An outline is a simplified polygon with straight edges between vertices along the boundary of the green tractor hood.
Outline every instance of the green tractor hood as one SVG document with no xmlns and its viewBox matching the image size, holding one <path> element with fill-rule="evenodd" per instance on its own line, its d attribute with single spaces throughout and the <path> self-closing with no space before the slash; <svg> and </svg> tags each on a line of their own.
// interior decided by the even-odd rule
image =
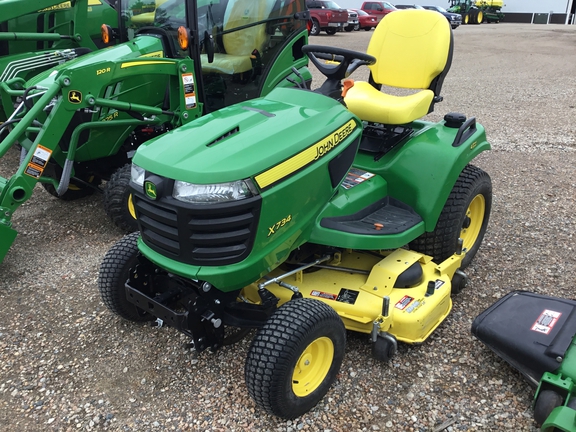
<svg viewBox="0 0 576 432">
<path fill-rule="evenodd" d="M 336 101 L 306 90 L 277 88 L 265 97 L 245 102 L 214 112 L 142 145 L 134 157 L 134 163 L 152 173 L 173 179 L 199 184 L 221 183 L 253 177 L 286 160 L 333 133 L 355 117 Z M 303 99 L 307 100 L 306 107 L 302 104 Z M 357 118 L 353 124 L 359 125 Z"/>
</svg>

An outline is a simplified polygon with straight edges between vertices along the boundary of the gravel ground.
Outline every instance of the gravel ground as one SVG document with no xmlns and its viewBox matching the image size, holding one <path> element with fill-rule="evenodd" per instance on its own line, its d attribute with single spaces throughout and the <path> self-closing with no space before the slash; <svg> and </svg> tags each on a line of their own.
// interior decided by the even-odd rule
<svg viewBox="0 0 576 432">
<path fill-rule="evenodd" d="M 312 411 L 294 421 L 286 421 L 264 414 L 248 396 L 242 372 L 250 338 L 214 353 L 197 354 L 184 347 L 188 339 L 170 328 L 157 329 L 125 322 L 110 313 L 101 303 L 96 283 L 99 264 L 104 254 L 121 235 L 106 218 L 98 196 L 69 203 L 57 201 L 38 186 L 34 196 L 17 211 L 13 220 L 19 236 L 0 268 L 0 429 L 13 431 L 60 430 L 114 430 L 129 431 L 184 430 L 236 431 L 245 430 L 280 431 L 314 430 L 333 431 L 432 431 L 491 430 L 536 431 L 531 406 L 533 391 L 517 372 L 496 357 L 469 333 L 473 318 L 508 291 L 520 289 L 573 298 L 575 267 L 574 238 L 576 218 L 576 106 L 576 27 L 505 24 L 470 26 L 455 29 L 455 53 L 452 68 L 444 84 L 444 101 L 429 118 L 436 120 L 451 110 L 475 116 L 485 126 L 494 150 L 484 153 L 474 162 L 493 177 L 494 199 L 492 215 L 485 241 L 468 272 L 471 280 L 467 289 L 455 298 L 453 313 L 422 346 L 402 346 L 389 365 L 372 360 L 366 337 L 350 334 L 341 373 L 326 397 Z M 312 43 L 364 50 L 372 33 L 365 31 L 310 38 Z M 0 161 L 0 174 L 13 173 L 14 151 Z"/>
</svg>

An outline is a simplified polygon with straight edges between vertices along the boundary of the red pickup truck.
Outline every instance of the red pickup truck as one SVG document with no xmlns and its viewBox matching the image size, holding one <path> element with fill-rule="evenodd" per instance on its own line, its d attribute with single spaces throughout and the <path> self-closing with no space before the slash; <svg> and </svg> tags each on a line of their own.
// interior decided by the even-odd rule
<svg viewBox="0 0 576 432">
<path fill-rule="evenodd" d="M 348 22 L 348 13 L 347 9 L 342 8 L 332 0 L 307 0 L 307 6 L 310 12 L 311 18 L 311 26 L 310 35 L 315 36 L 319 34 L 323 29 L 328 35 L 333 35 L 338 31 L 340 31 L 346 27 Z"/>
<path fill-rule="evenodd" d="M 367 1 L 362 4 L 361 9 L 362 10 L 371 15 L 376 16 L 379 23 L 384 16 L 393 11 L 398 10 L 395 6 L 390 3 L 386 1 Z"/>
</svg>

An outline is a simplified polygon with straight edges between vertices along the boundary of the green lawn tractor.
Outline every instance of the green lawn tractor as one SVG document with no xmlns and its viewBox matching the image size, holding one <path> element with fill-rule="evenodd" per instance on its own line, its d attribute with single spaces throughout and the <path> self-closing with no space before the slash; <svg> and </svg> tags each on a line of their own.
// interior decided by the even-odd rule
<svg viewBox="0 0 576 432">
<path fill-rule="evenodd" d="M 32 1 L 12 0 L 2 0 L 0 4 L 0 82 L 5 82 L 17 78 L 28 80 L 44 70 L 51 68 L 101 47 L 100 28 L 101 24 L 115 22 L 117 27 L 117 13 L 114 7 L 115 2 L 107 0 L 36 0 Z M 5 121 L 7 116 L 3 109 L 0 109 L 0 121 Z"/>
<path fill-rule="evenodd" d="M 258 329 L 247 356 L 245 374 L 248 391 L 259 406 L 279 417 L 294 418 L 308 411 L 324 396 L 336 378 L 345 353 L 346 329 L 369 335 L 375 358 L 385 361 L 395 354 L 398 342 L 422 344 L 452 311 L 451 294 L 460 291 L 468 281 L 464 271 L 481 244 L 489 219 L 492 191 L 490 176 L 469 162 L 489 147 L 483 127 L 473 119 L 451 112 L 439 124 L 421 120 L 441 99 L 440 90 L 452 58 L 452 31 L 444 16 L 427 10 L 406 10 L 387 15 L 373 34 L 366 54 L 337 48 L 307 45 L 300 47 L 327 78 L 315 92 L 302 83 L 299 88 L 276 88 L 263 97 L 229 106 L 197 119 L 141 145 L 133 158 L 131 183 L 134 206 L 140 231 L 125 236 L 110 249 L 101 263 L 98 285 L 103 301 L 111 311 L 130 321 L 153 321 L 171 326 L 191 337 L 195 350 L 215 349 L 235 341 L 251 329 Z M 341 81 L 362 65 L 370 67 L 370 82 Z M 409 96 L 391 96 L 378 90 L 382 84 L 418 90 Z"/>
<path fill-rule="evenodd" d="M 41 183 L 47 191 L 63 200 L 72 200 L 103 190 L 105 210 L 116 225 L 128 232 L 137 228 L 129 189 L 131 156 L 141 143 L 222 107 L 269 93 L 273 88 L 291 86 L 301 77 L 309 87 L 311 80 L 308 59 L 300 50 L 307 41 L 307 12 L 303 0 L 282 1 L 266 0 L 255 2 L 248 0 L 159 0 L 148 9 L 139 0 L 120 0 L 117 5 L 119 27 L 102 26 L 102 37 L 111 47 L 89 53 L 44 72 L 27 81 L 17 77 L 0 84 L 0 99 L 8 118 L 0 127 L 0 158 L 14 145 L 21 145 L 21 162 L 15 174 L 0 178 L 0 261 L 4 258 L 17 233 L 12 226 L 12 213 L 30 197 L 37 182 Z"/>
<path fill-rule="evenodd" d="M 513 291 L 502 298 L 479 315 L 473 322 L 472 333 L 498 355 L 519 371 L 536 390 L 534 400 L 534 420 L 540 425 L 543 432 L 576 432 L 576 301 L 554 297 L 523 291 Z"/>
</svg>

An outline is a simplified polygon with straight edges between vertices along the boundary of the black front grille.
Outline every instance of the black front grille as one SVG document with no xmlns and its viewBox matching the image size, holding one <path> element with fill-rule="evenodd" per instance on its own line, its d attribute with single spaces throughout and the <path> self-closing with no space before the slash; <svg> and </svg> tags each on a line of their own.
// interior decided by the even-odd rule
<svg viewBox="0 0 576 432">
<path fill-rule="evenodd" d="M 199 205 L 185 203 L 170 197 L 164 197 L 154 202 L 136 191 L 133 195 L 140 229 L 144 242 L 152 249 L 168 257 L 181 262 L 194 265 L 224 265 L 236 263 L 247 257 L 252 248 L 261 207 L 261 200 L 259 196 L 227 203 Z"/>
</svg>

